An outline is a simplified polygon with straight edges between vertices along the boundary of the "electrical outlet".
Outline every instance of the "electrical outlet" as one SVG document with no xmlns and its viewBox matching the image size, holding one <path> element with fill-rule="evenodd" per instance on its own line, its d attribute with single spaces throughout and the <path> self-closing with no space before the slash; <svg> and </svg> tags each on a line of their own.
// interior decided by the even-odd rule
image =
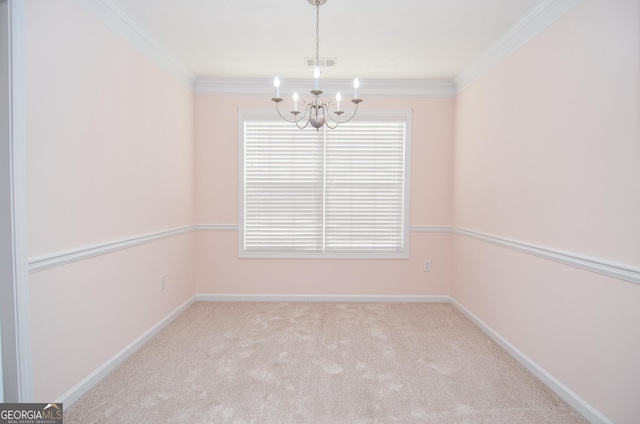
<svg viewBox="0 0 640 424">
<path fill-rule="evenodd" d="M 423 264 L 423 271 L 426 272 L 430 272 L 431 270 L 431 261 L 429 260 L 425 260 Z"/>
<path fill-rule="evenodd" d="M 166 275 L 164 274 L 162 275 L 161 276 L 161 290 L 167 289 L 166 288 Z"/>
</svg>

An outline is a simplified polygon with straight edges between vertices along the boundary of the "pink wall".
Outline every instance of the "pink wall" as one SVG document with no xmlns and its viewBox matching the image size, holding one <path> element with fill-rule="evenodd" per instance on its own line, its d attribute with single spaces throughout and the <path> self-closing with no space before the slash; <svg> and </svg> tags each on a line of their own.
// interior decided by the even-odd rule
<svg viewBox="0 0 640 424">
<path fill-rule="evenodd" d="M 638 2 L 633 0 L 598 1 L 586 0 L 458 96 L 456 109 L 455 218 L 458 226 L 625 263 L 640 265 L 640 199 L 636 194 L 640 192 L 640 146 L 639 109 L 640 95 L 638 15 Z"/>
<path fill-rule="evenodd" d="M 237 259 L 237 231 L 205 230 L 170 238 L 31 274 L 31 320 L 36 401 L 54 401 L 196 293 L 213 294 L 379 295 L 450 295 L 614 423 L 631 423 L 640 415 L 636 393 L 640 393 L 640 338 L 636 337 L 640 313 L 640 286 L 454 234 L 411 232 L 409 260 L 277 260 Z M 454 99 L 367 97 L 363 109 L 413 109 L 411 226 L 454 226 L 640 267 L 640 124 L 640 7 L 636 0 L 583 0 L 574 9 Z M 268 97 L 194 95 L 71 0 L 26 2 L 26 46 L 29 244 L 31 258 L 194 224 L 237 224 L 237 108 L 272 108 Z M 422 260 L 432 259 L 433 272 L 423 273 Z M 167 275 L 168 289 L 160 290 L 160 275 Z"/>
<path fill-rule="evenodd" d="M 446 295 L 449 291 L 450 267 L 450 234 L 412 232 L 410 243 L 410 259 L 377 261 L 369 260 L 275 260 L 239 259 L 237 253 L 237 231 L 202 231 L 197 234 L 197 293 L 215 294 L 382 295 Z M 196 95 L 195 109 L 196 135 L 196 220 L 198 224 L 238 224 L 237 152 L 238 148 L 237 119 L 237 108 L 260 108 L 269 109 L 274 106 L 267 97 Z M 453 109 L 453 99 L 415 98 L 367 98 L 361 109 L 413 109 L 411 197 L 411 226 L 451 225 L 451 197 Z M 432 273 L 423 273 L 422 264 L 425 259 L 432 259 L 433 269 Z"/>
<path fill-rule="evenodd" d="M 30 259 L 193 224 L 193 94 L 72 0 L 26 2 L 26 91 L 29 233 Z M 187 234 L 36 273 L 30 275 L 32 341 L 35 394 L 36 401 L 54 401 L 194 294 L 193 234 Z M 167 275 L 168 289 L 160 291 L 160 277 Z"/>
<path fill-rule="evenodd" d="M 570 12 L 460 94 L 456 100 L 454 196 L 454 226 L 510 239 L 639 267 L 640 263 L 640 85 L 640 4 L 634 0 L 583 0 Z M 640 286 L 456 235 L 453 240 L 454 274 L 451 293 L 455 299 L 612 421 L 618 423 L 636 423 L 640 414 L 637 396 L 640 391 L 640 339 L 636 325 L 640 322 Z"/>
<path fill-rule="evenodd" d="M 30 2 L 27 6 L 27 73 L 26 77 L 28 126 L 29 242 L 30 255 L 35 256 L 88 244 L 193 224 L 193 94 L 188 88 L 180 84 L 73 1 L 63 0 L 52 2 Z"/>
</svg>

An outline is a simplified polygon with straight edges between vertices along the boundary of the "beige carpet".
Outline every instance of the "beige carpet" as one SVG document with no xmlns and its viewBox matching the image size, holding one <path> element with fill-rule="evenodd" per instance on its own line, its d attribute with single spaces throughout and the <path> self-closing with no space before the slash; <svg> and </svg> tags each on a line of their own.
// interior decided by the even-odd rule
<svg viewBox="0 0 640 424">
<path fill-rule="evenodd" d="M 493 423 L 587 423 L 585 419 L 521 366 L 450 304 L 335 303 L 222 303 L 196 302 L 164 330 L 67 410 L 65 424 L 220 423 L 238 424 L 259 423 Z"/>
</svg>

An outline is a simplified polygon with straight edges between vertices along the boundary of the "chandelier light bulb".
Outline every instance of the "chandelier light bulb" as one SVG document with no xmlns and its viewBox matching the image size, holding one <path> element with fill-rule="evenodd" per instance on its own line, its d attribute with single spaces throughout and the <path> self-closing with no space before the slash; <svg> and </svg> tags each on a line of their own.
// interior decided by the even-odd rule
<svg viewBox="0 0 640 424">
<path fill-rule="evenodd" d="M 279 93 L 280 81 L 278 76 L 277 75 L 274 79 L 274 86 L 276 90 L 275 98 L 279 98 Z"/>
<path fill-rule="evenodd" d="M 313 75 L 315 80 L 314 84 L 314 88 L 315 90 L 319 90 L 319 80 L 321 72 L 320 73 L 320 68 L 317 66 L 315 66 L 313 71 Z"/>
<path fill-rule="evenodd" d="M 354 90 L 354 98 L 357 99 L 358 97 L 358 89 L 360 85 L 359 79 L 356 77 L 354 80 L 353 84 Z"/>
<path fill-rule="evenodd" d="M 336 98 L 337 106 L 336 110 L 340 111 L 341 109 L 340 105 L 341 101 L 341 94 L 338 92 L 337 91 Z"/>
<path fill-rule="evenodd" d="M 299 97 L 297 92 L 294 92 L 293 96 L 294 106 L 294 111 L 298 111 L 298 103 Z"/>
</svg>

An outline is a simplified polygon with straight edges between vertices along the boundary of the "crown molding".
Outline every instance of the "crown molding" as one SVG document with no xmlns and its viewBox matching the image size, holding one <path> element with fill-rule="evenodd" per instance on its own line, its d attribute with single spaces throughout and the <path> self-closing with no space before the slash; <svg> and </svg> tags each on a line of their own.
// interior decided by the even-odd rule
<svg viewBox="0 0 640 424">
<path fill-rule="evenodd" d="M 80 4 L 109 28 L 128 42 L 139 51 L 149 58 L 168 73 L 182 83 L 192 91 L 195 79 L 195 75 L 190 71 L 173 55 L 168 51 L 159 43 L 130 16 L 119 6 L 113 0 L 75 0 Z"/>
<path fill-rule="evenodd" d="M 477 58 L 456 75 L 453 80 L 458 92 L 462 91 L 529 41 L 553 23 L 578 4 L 581 0 L 542 0 L 518 22 L 499 38 Z"/>
<path fill-rule="evenodd" d="M 373 80 L 361 80 L 360 92 L 364 96 L 426 97 L 433 97 L 454 98 L 456 91 L 455 85 L 452 80 L 391 80 L 375 79 Z M 197 77 L 193 86 L 195 94 L 232 95 L 258 95 L 267 96 L 273 94 L 273 80 L 269 78 L 238 78 L 216 77 Z M 311 79 L 291 79 L 281 78 L 282 84 L 280 90 L 283 95 L 289 95 L 296 91 L 301 91 L 312 86 Z M 323 85 L 329 93 L 339 91 L 349 94 L 353 89 L 351 80 L 323 80 Z"/>
<path fill-rule="evenodd" d="M 370 96 L 420 97 L 452 98 L 466 88 L 578 4 L 581 0 L 542 0 L 515 25 L 498 39 L 476 59 L 456 75 L 453 79 L 400 80 L 396 79 L 387 80 L 379 79 L 361 81 L 361 93 Z M 112 0 L 75 0 L 107 26 L 175 78 L 197 94 L 232 95 L 269 95 L 273 91 L 271 78 L 248 78 L 198 77 L 160 44 L 130 16 Z M 326 87 L 332 91 L 351 92 L 351 80 L 325 80 Z M 296 87 L 309 87 L 309 81 L 305 79 L 283 80 L 282 92 L 292 94 Z"/>
</svg>

